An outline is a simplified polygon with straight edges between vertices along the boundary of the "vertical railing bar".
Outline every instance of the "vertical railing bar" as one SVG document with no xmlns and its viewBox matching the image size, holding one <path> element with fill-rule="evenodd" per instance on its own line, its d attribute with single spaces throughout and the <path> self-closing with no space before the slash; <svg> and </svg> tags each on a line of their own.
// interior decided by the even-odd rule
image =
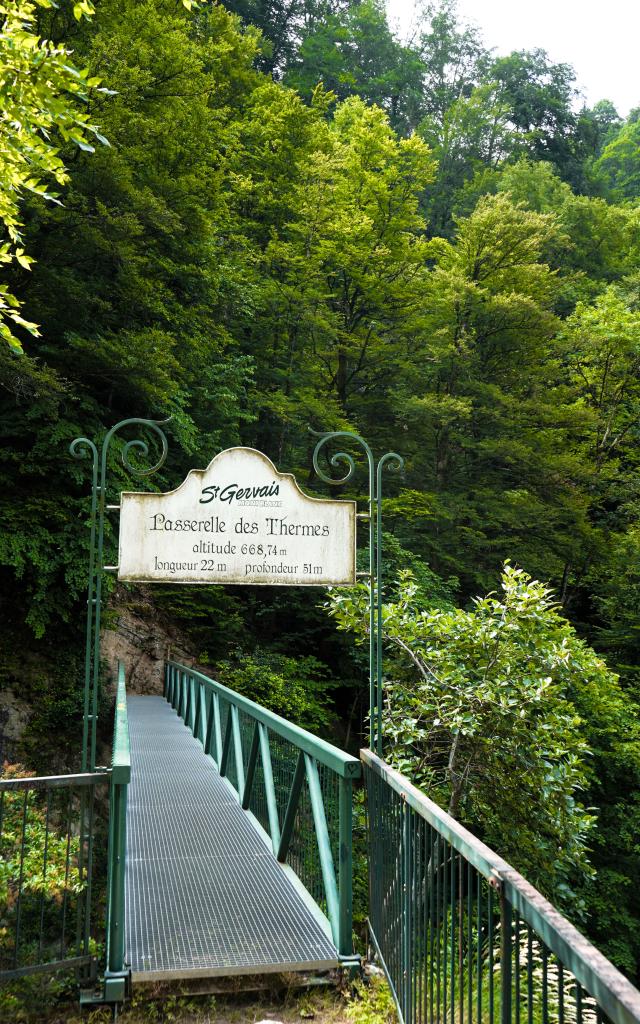
<svg viewBox="0 0 640 1024">
<path fill-rule="evenodd" d="M 46 797 L 45 828 L 45 836 L 43 856 L 42 886 L 40 904 L 40 919 L 38 949 L 38 960 L 41 961 L 43 951 L 45 894 L 48 866 L 48 855 L 52 790 L 48 787 Z"/>
<path fill-rule="evenodd" d="M 232 724 L 232 717 L 230 713 L 228 713 L 226 722 L 224 742 L 222 748 L 222 753 L 219 764 L 219 772 L 222 777 L 227 776 L 227 764 L 231 740 Z"/>
<path fill-rule="evenodd" d="M 500 957 L 500 974 L 501 1024 L 511 1024 L 512 1014 L 512 906 L 506 895 L 503 888 L 501 888 L 500 895 L 501 952 Z"/>
<path fill-rule="evenodd" d="M 448 1017 L 448 942 L 448 917 L 449 899 L 448 886 L 449 864 L 449 853 L 450 847 L 443 837 L 443 849 L 444 853 L 443 864 L 443 902 L 442 925 L 443 967 L 443 1019 L 446 1024 Z M 452 1020 L 450 1024 L 455 1024 Z"/>
<path fill-rule="evenodd" d="M 185 674 L 181 669 L 178 673 L 178 706 L 177 710 L 178 716 L 184 720 L 184 708 L 185 688 L 184 684 Z"/>
<path fill-rule="evenodd" d="M 413 882 L 415 906 L 413 944 L 413 953 L 412 970 L 414 970 L 416 979 L 414 995 L 414 1018 L 417 1024 L 422 1024 L 423 1017 L 422 1012 L 424 996 L 424 985 L 426 974 L 426 965 L 424 961 L 424 953 L 425 929 L 421 927 L 426 897 L 426 893 L 423 885 L 424 857 L 423 841 L 424 837 L 424 820 L 418 815 L 414 815 L 414 837 L 415 861 Z"/>
<path fill-rule="evenodd" d="M 213 709 L 214 695 L 213 691 L 207 692 L 205 688 L 205 701 L 208 701 L 208 709 L 206 713 L 206 727 L 205 736 L 203 744 L 203 749 L 205 754 L 212 757 L 217 766 L 218 764 L 217 758 L 212 751 L 212 746 L 215 742 L 214 727 L 214 720 Z"/>
<path fill-rule="evenodd" d="M 488 911 L 487 915 L 488 933 L 488 958 L 489 962 L 488 966 L 489 972 L 489 1023 L 493 1024 L 494 1018 L 494 977 L 495 973 L 494 954 L 494 938 L 493 931 L 494 927 L 493 914 L 493 888 L 489 883 L 488 888 Z"/>
<path fill-rule="evenodd" d="M 472 1024 L 473 979 L 473 890 L 474 872 L 472 864 L 468 860 L 467 865 L 467 1018 L 468 1024 Z"/>
<path fill-rule="evenodd" d="M 339 953 L 344 956 L 350 956 L 353 952 L 353 792 L 352 778 L 344 776 L 338 778 L 339 794 L 339 838 L 338 888 L 339 906 Z"/>
<path fill-rule="evenodd" d="M 195 724 L 196 702 L 196 680 L 194 676 L 190 674 L 189 677 L 189 703 L 188 720 L 187 724 L 195 737 Z"/>
<path fill-rule="evenodd" d="M 460 1024 L 464 1023 L 464 1000 L 465 996 L 464 985 L 464 912 L 465 908 L 464 895 L 464 886 L 463 857 L 458 853 L 458 985 L 459 989 L 458 998 L 458 1017 Z"/>
<path fill-rule="evenodd" d="M 199 727 L 197 739 L 202 743 L 204 749 L 204 744 L 208 726 L 208 721 L 206 697 L 206 690 L 204 683 L 200 682 L 199 691 Z"/>
<path fill-rule="evenodd" d="M 220 703 L 218 692 L 213 692 L 213 699 L 214 725 L 214 732 L 216 752 L 215 759 L 220 771 L 221 776 L 223 774 L 221 770 L 222 754 L 222 739 L 221 726 Z"/>
<path fill-rule="evenodd" d="M 478 871 L 476 876 L 477 912 L 477 996 L 476 1000 L 477 1004 L 477 1018 L 478 1024 L 482 1023 L 482 977 L 483 971 L 482 938 L 483 934 L 482 921 L 482 911 L 483 905 L 482 890 L 483 882 L 482 877 Z"/>
<path fill-rule="evenodd" d="M 412 917 L 411 884 L 412 871 L 411 842 L 411 809 L 405 800 L 403 806 L 403 905 L 402 915 L 403 927 L 403 995 L 405 1024 L 414 1024 L 412 1014 L 411 955 L 411 921 Z"/>
<path fill-rule="evenodd" d="M 326 817 L 318 774 L 317 761 L 305 752 L 304 761 L 319 854 L 329 921 L 331 925 L 335 943 L 339 944 L 339 902 L 336 877 L 327 826 Z"/>
<path fill-rule="evenodd" d="M 559 1024 L 564 1024 L 564 966 L 562 961 L 558 961 L 558 1012 Z"/>
<path fill-rule="evenodd" d="M 230 709 L 230 716 L 232 724 L 235 766 L 236 766 L 237 788 L 238 795 L 241 803 L 244 795 L 244 767 L 241 732 L 239 721 L 239 712 L 237 706 L 231 702 Z"/>
<path fill-rule="evenodd" d="M 93 877 L 93 857 L 88 855 L 87 862 L 87 866 L 86 881 L 84 899 L 85 918 L 84 925 L 84 937 L 83 950 L 85 955 L 88 955 L 90 946 L 90 934 L 91 912 Z M 94 835 L 95 823 L 95 786 L 91 786 L 89 798 L 89 823 L 88 828 L 90 837 Z"/>
<path fill-rule="evenodd" d="M 532 932 L 531 927 L 527 924 L 527 1016 L 528 1024 L 533 1024 L 533 992 L 532 953 L 533 949 L 532 938 Z"/>
<path fill-rule="evenodd" d="M 258 723 L 260 749 L 264 779 L 264 784 L 269 824 L 273 850 L 276 854 L 280 844 L 280 826 L 273 774 L 268 729 L 263 723 Z"/>
<path fill-rule="evenodd" d="M 450 934 L 450 1019 L 452 1024 L 455 1020 L 456 974 L 457 969 L 455 943 L 457 890 L 456 881 L 456 859 L 457 855 L 455 850 L 452 846 L 450 849 L 450 893 L 451 911 Z"/>
<path fill-rule="evenodd" d="M 545 943 L 542 941 L 542 1024 L 548 1024 L 548 950 Z"/>
<path fill-rule="evenodd" d="M 14 967 L 17 967 L 21 927 L 22 897 L 24 874 L 24 863 L 26 840 L 26 833 L 29 789 L 25 789 L 24 794 L 21 833 L 20 864 L 19 870 L 18 895 L 16 913 L 16 931 L 14 955 Z"/>
<path fill-rule="evenodd" d="M 282 827 L 277 859 L 280 862 L 284 862 L 287 856 L 293 831 L 296 814 L 305 774 L 304 752 L 299 751 L 297 762 L 292 781 Z"/>
<path fill-rule="evenodd" d="M 441 1003 L 441 927 L 440 929 L 442 895 L 441 890 L 441 864 L 440 849 L 441 845 L 444 841 L 438 832 L 436 834 L 435 844 L 436 856 L 435 870 L 436 874 L 436 893 L 435 916 L 434 926 L 435 930 L 436 952 L 436 1019 L 440 1021 Z"/>
<path fill-rule="evenodd" d="M 65 871 L 64 890 L 62 909 L 61 936 L 60 949 L 60 959 L 62 959 L 64 954 L 64 949 L 66 925 L 66 914 L 68 898 L 68 883 L 70 856 L 71 832 L 71 789 L 69 789 L 67 805 L 67 835 L 66 854 Z"/>
<path fill-rule="evenodd" d="M 515 1014 L 515 1024 L 520 1024 L 521 1009 L 520 1002 L 521 998 L 520 971 L 521 942 L 520 933 L 520 915 L 516 912 L 515 919 Z"/>
<path fill-rule="evenodd" d="M 248 810 L 250 806 L 259 748 L 259 724 L 256 720 L 254 726 L 248 760 L 243 795 L 241 805 L 244 810 Z"/>
<path fill-rule="evenodd" d="M 430 824 L 428 827 L 429 853 L 428 871 L 429 875 L 429 1009 L 429 1024 L 433 1024 L 434 1020 L 434 950 L 435 916 L 434 910 L 435 904 L 435 876 L 434 831 Z"/>
<path fill-rule="evenodd" d="M 194 695 L 193 736 L 196 740 L 200 739 L 198 734 L 200 727 L 200 694 L 202 685 L 199 679 L 194 679 Z"/>
</svg>

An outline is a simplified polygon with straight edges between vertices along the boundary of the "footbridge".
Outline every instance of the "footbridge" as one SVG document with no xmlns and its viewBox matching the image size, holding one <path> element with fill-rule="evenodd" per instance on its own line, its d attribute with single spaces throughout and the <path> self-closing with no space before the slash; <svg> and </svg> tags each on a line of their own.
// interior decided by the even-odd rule
<svg viewBox="0 0 640 1024">
<path fill-rule="evenodd" d="M 357 940 L 361 954 L 375 957 L 386 975 L 402 1024 L 640 1024 L 640 993 L 567 919 L 515 870 L 370 749 L 355 758 L 185 665 L 167 662 L 163 696 L 126 696 L 124 666 L 119 669 L 111 766 L 80 774 L 33 778 L 15 772 L 0 781 L 0 984 L 13 985 L 36 973 L 75 971 L 84 1002 L 121 1003 L 133 986 L 152 981 L 297 971 L 358 970 L 353 941 L 353 881 L 354 787 L 363 789 L 366 809 L 366 847 L 358 855 L 359 874 L 368 873 L 366 935 L 362 929 Z"/>
<path fill-rule="evenodd" d="M 125 953 L 134 981 L 252 973 L 324 970 L 352 961 L 351 880 L 352 782 L 361 776 L 361 762 L 204 676 L 177 664 L 167 665 L 165 697 L 135 696 L 127 699 L 131 754 L 131 779 L 128 798 L 125 885 Z"/>
</svg>

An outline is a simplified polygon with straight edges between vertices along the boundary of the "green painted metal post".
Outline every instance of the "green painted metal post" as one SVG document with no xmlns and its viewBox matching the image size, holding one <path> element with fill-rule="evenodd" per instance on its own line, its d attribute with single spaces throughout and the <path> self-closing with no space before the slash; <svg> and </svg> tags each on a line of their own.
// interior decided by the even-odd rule
<svg viewBox="0 0 640 1024">
<path fill-rule="evenodd" d="M 314 758 L 305 753 L 304 757 L 312 814 L 314 822 L 327 908 L 327 916 L 330 921 L 335 945 L 339 947 L 340 938 L 339 919 L 339 898 L 334 865 L 319 777 L 317 763 Z"/>
<path fill-rule="evenodd" d="M 411 811 L 406 801 L 403 801 L 402 807 L 403 823 L 402 846 L 402 900 L 403 904 L 402 925 L 402 955 L 404 1014 L 404 1024 L 413 1024 L 412 985 L 413 978 L 412 965 L 412 895 L 411 891 L 412 871 Z"/>
<path fill-rule="evenodd" d="M 86 437 L 76 438 L 70 445 L 70 454 L 77 459 L 85 459 L 89 453 L 92 461 L 89 568 L 88 579 L 84 679 L 84 702 L 81 764 L 83 772 L 89 766 L 91 771 L 95 770 L 97 731 L 98 693 L 100 659 L 102 580 L 104 569 L 104 537 L 107 490 L 108 455 L 113 438 L 122 429 L 128 426 L 143 426 L 155 433 L 161 444 L 161 453 L 157 462 L 146 470 L 130 464 L 129 453 L 136 448 L 144 458 L 149 455 L 148 444 L 141 440 L 126 441 L 122 449 L 122 463 L 131 474 L 144 477 L 153 474 L 163 465 L 168 452 L 167 440 L 160 426 L 170 420 L 157 421 L 139 418 L 130 418 L 118 422 L 106 433 L 99 454 L 96 444 Z"/>
<path fill-rule="evenodd" d="M 353 853 L 352 846 L 353 816 L 352 779 L 348 777 L 341 777 L 339 783 L 339 855 L 338 878 L 339 906 L 339 929 L 338 952 L 345 957 L 353 954 Z"/>
<path fill-rule="evenodd" d="M 396 452 L 387 452 L 376 464 L 371 448 L 361 436 L 347 431 L 337 431 L 322 433 L 310 431 L 320 438 L 313 453 L 313 466 L 320 479 L 329 484 L 336 486 L 346 483 L 352 476 L 355 470 L 355 461 L 349 453 L 339 452 L 330 457 L 330 465 L 336 467 L 342 463 L 348 466 L 347 474 L 338 479 L 333 479 L 320 468 L 318 455 L 327 442 L 340 438 L 356 443 L 364 451 L 368 464 L 369 510 L 369 571 L 368 575 L 369 605 L 369 747 L 382 755 L 382 709 L 383 705 L 382 680 L 382 653 L 383 647 L 382 608 L 382 469 L 391 463 L 400 471 L 404 466 L 404 460 Z"/>
<path fill-rule="evenodd" d="M 504 886 L 500 887 L 500 931 L 501 943 L 500 968 L 501 1006 L 500 1010 L 501 1024 L 511 1024 L 512 1020 L 512 958 L 513 954 L 512 917 L 512 908 L 504 890 Z"/>
<path fill-rule="evenodd" d="M 124 961 L 125 949 L 125 889 L 127 792 L 131 774 L 124 666 L 119 664 L 111 774 L 106 922 L 106 963 L 104 997 L 106 1002 L 118 1002 L 124 999 L 126 980 L 128 976 Z"/>
</svg>

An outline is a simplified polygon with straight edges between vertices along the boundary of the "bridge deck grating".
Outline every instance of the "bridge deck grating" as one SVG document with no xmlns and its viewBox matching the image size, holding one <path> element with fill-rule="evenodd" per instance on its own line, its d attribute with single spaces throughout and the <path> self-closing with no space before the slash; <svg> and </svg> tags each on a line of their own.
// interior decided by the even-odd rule
<svg viewBox="0 0 640 1024">
<path fill-rule="evenodd" d="M 338 964 L 337 951 L 217 771 L 190 732 L 163 697 L 130 696 L 128 702 L 132 766 L 127 815 L 128 839 L 126 870 L 126 949 L 134 980 L 188 976 L 192 974 L 217 975 L 324 968 Z"/>
</svg>

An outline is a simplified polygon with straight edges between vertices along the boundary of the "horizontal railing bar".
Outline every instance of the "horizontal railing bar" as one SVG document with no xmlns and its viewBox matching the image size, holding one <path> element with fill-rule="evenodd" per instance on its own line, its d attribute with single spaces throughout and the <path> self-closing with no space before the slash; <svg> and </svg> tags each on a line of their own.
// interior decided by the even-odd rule
<svg viewBox="0 0 640 1024">
<path fill-rule="evenodd" d="M 381 777 L 423 818 L 427 821 L 490 882 L 497 882 L 497 873 L 503 869 L 509 869 L 510 865 L 424 794 L 401 774 L 368 749 L 361 749 L 360 754 L 361 760 Z"/>
<path fill-rule="evenodd" d="M 95 958 L 93 955 L 84 955 L 82 956 L 59 960 L 37 965 L 31 965 L 6 971 L 0 971 L 0 982 L 4 982 L 39 973 L 53 973 L 64 970 L 76 969 L 93 962 Z"/>
<path fill-rule="evenodd" d="M 249 715 L 253 719 L 263 723 L 273 732 L 289 742 L 341 776 L 355 778 L 361 776 L 361 766 L 359 761 L 326 741 L 287 721 L 280 716 L 197 671 L 175 662 L 168 662 L 174 667 L 200 680 L 207 686 L 224 697 L 232 704 Z"/>
<path fill-rule="evenodd" d="M 361 760 L 376 773 L 469 862 L 486 878 L 500 889 L 503 896 L 518 914 L 597 1002 L 608 1018 L 615 1024 L 637 1024 L 640 1020 L 640 993 L 575 926 L 570 923 L 541 893 L 513 868 L 436 804 L 422 793 L 401 774 L 368 749 L 360 751 Z"/>
<path fill-rule="evenodd" d="M 43 789 L 71 787 L 83 787 L 109 782 L 112 773 L 106 770 L 87 773 L 55 776 L 8 779 L 0 779 L 0 791 L 7 790 Z"/>
</svg>

